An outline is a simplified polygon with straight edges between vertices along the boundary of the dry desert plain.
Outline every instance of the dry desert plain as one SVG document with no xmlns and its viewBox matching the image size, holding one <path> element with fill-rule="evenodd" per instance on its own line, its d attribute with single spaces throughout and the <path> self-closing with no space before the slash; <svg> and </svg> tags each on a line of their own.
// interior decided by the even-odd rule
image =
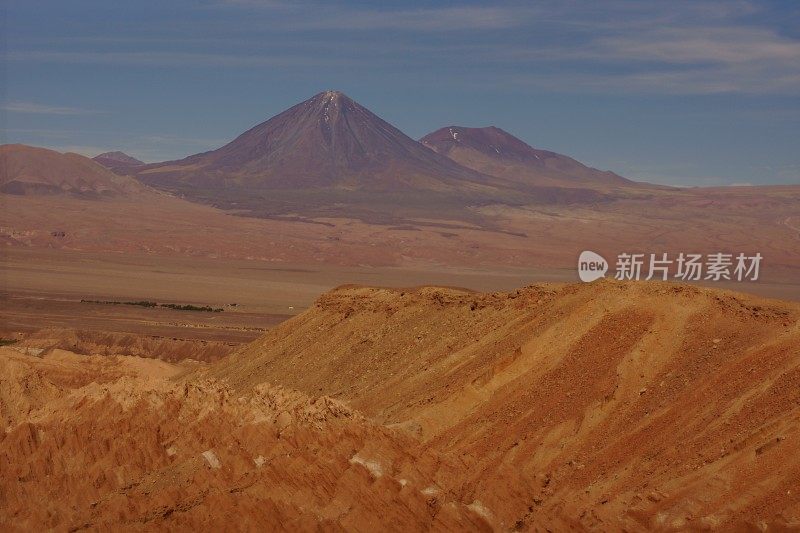
<svg viewBox="0 0 800 533">
<path fill-rule="evenodd" d="M 68 348 L 81 353 L 123 353 L 172 360 L 188 358 L 211 362 L 229 353 L 237 346 L 252 341 L 268 329 L 310 307 L 319 295 L 345 283 L 390 287 L 436 286 L 461 287 L 479 291 L 509 290 L 540 282 L 575 282 L 575 269 L 506 267 L 463 268 L 442 266 L 384 267 L 280 263 L 235 259 L 191 258 L 130 253 L 86 252 L 57 249 L 6 248 L 3 253 L 0 317 L 0 338 L 20 340 L 20 346 Z M 770 279 L 769 274 L 761 281 L 708 283 L 712 286 L 789 300 L 800 300 L 800 283 L 782 278 Z M 141 301 L 185 304 L 223 309 L 221 313 L 214 313 L 100 303 Z"/>
<path fill-rule="evenodd" d="M 432 285 L 469 287 L 479 290 L 511 289 L 535 281 L 570 279 L 573 273 L 556 270 L 499 268 L 495 270 L 371 267 L 281 263 L 137 254 L 118 254 L 45 249 L 6 248 L 3 252 L 0 337 L 24 339 L 21 344 L 39 348 L 52 346 L 69 347 L 79 344 L 83 353 L 108 352 L 106 345 L 148 356 L 147 349 L 124 344 L 145 342 L 153 346 L 153 356 L 169 359 L 188 357 L 212 361 L 239 344 L 255 339 L 267 329 L 310 307 L 319 295 L 339 285 L 357 283 L 384 286 Z M 181 311 L 171 309 L 97 303 L 110 301 L 125 302 L 149 301 L 178 303 L 224 309 L 221 313 Z M 203 350 L 193 355 L 186 351 L 190 348 Z"/>
</svg>

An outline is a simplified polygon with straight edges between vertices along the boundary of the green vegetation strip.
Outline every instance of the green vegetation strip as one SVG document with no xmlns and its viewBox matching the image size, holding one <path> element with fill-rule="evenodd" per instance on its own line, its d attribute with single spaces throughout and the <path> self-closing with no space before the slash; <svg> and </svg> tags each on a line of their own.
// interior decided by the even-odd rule
<svg viewBox="0 0 800 533">
<path fill-rule="evenodd" d="M 82 299 L 81 302 L 84 303 L 107 304 L 112 305 L 127 305 L 151 308 L 160 307 L 183 311 L 219 312 L 223 312 L 224 308 L 213 308 L 209 306 L 197 306 L 189 304 L 182 305 L 180 304 L 160 303 L 149 301 L 108 301 L 90 300 Z"/>
<path fill-rule="evenodd" d="M 17 340 L 13 339 L 10 339 L 0 338 L 0 346 L 5 346 L 14 344 L 18 341 Z"/>
</svg>

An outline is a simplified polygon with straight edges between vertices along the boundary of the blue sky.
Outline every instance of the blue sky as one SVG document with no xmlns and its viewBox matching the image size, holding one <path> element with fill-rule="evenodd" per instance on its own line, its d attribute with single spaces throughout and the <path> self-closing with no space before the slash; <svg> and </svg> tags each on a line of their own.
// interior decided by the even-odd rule
<svg viewBox="0 0 800 533">
<path fill-rule="evenodd" d="M 3 0 L 2 142 L 19 142 L 92 155 L 117 148 L 148 162 L 177 158 L 218 147 L 255 124 L 324 89 L 340 89 L 416 139 L 444 125 L 500 126 L 536 147 L 568 154 L 586 163 L 636 179 L 682 185 L 800 183 L 800 2 L 735 0 L 653 1 L 642 0 L 503 2 L 331 2 L 264 0 L 153 1 L 115 2 L 88 0 Z"/>
</svg>

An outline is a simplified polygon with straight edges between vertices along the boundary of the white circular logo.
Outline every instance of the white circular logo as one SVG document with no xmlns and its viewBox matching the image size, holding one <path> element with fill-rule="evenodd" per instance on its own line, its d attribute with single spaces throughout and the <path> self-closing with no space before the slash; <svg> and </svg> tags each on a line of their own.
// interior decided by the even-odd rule
<svg viewBox="0 0 800 533">
<path fill-rule="evenodd" d="M 578 261 L 578 272 L 580 280 L 584 282 L 591 282 L 604 277 L 608 270 L 608 263 L 603 257 L 596 253 L 591 251 L 583 251 L 580 255 Z"/>
</svg>

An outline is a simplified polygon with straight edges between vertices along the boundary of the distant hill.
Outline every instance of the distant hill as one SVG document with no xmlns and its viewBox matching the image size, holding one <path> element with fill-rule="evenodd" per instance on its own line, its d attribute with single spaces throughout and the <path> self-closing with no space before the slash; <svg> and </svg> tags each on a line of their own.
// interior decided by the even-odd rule
<svg viewBox="0 0 800 533">
<path fill-rule="evenodd" d="M 107 168 L 117 171 L 125 171 L 137 166 L 141 166 L 145 163 L 120 151 L 112 151 L 110 152 L 106 152 L 94 157 L 93 160 Z"/>
<path fill-rule="evenodd" d="M 66 195 L 87 198 L 99 198 L 132 195 L 148 189 L 134 179 L 117 175 L 93 160 L 75 153 L 61 153 L 52 150 L 18 144 L 0 145 L 0 192 L 15 195 Z"/>
<path fill-rule="evenodd" d="M 422 138 L 420 142 L 438 153 L 445 155 L 461 165 L 485 174 L 509 179 L 524 185 L 570 187 L 609 187 L 632 186 L 639 185 L 612 172 L 598 170 L 587 166 L 567 156 L 553 152 L 534 148 L 518 138 L 497 127 L 468 128 L 459 126 L 448 126 L 435 131 Z"/>
</svg>

